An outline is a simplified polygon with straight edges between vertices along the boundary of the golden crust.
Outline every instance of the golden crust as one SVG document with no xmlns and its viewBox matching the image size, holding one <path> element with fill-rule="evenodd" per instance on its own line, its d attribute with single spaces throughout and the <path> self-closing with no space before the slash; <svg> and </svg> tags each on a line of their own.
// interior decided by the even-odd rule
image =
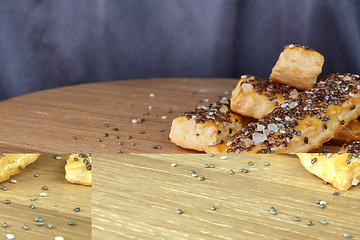
<svg viewBox="0 0 360 240">
<path fill-rule="evenodd" d="M 325 142 L 333 138 L 337 132 L 343 128 L 343 122 L 349 122 L 356 119 L 360 114 L 360 76 L 352 74 L 331 74 L 315 84 L 313 88 L 299 94 L 298 98 L 282 104 L 256 122 L 249 124 L 239 132 L 228 138 L 226 143 L 208 147 L 205 152 L 212 153 L 291 153 L 306 152 L 319 147 Z"/>
<path fill-rule="evenodd" d="M 248 124 L 253 119 L 233 113 L 230 109 L 228 100 L 224 99 L 221 102 L 212 104 L 205 106 L 198 106 L 195 111 L 189 111 L 178 117 L 173 120 L 169 137 L 172 142 L 181 147 L 189 149 L 193 149 L 199 151 L 203 151 L 210 145 L 225 140 L 228 135 L 238 131 Z"/>
<path fill-rule="evenodd" d="M 270 76 L 270 80 L 274 82 L 288 85 L 296 88 L 301 90 L 305 90 L 311 88 L 316 82 L 317 77 L 321 73 L 324 62 L 324 57 L 319 53 L 313 50 L 308 49 L 307 47 L 294 44 L 290 44 L 284 48 L 280 55 L 278 60 L 273 68 Z"/>
<path fill-rule="evenodd" d="M 343 153 L 345 154 L 329 154 L 307 153 L 297 153 L 296 155 L 299 157 L 302 164 L 308 171 L 314 174 L 319 177 L 325 181 L 330 183 L 336 188 L 341 191 L 347 191 L 349 188 L 358 184 L 360 180 L 360 159 L 358 155 Z"/>
<path fill-rule="evenodd" d="M 360 140 L 360 117 L 356 118 L 358 119 L 352 121 L 341 130 L 335 137 L 335 139 L 348 140 Z"/>
<path fill-rule="evenodd" d="M 1 155 L 0 160 L 0 182 L 2 182 L 8 180 L 11 176 L 20 172 L 21 172 L 21 170 L 25 169 L 25 167 L 34 162 L 42 155 L 40 154 L 7 154 L 5 155 Z"/>
<path fill-rule="evenodd" d="M 283 103 L 287 100 L 297 97 L 298 91 L 292 87 L 281 84 L 276 84 L 270 81 L 259 78 L 252 76 L 247 75 L 243 75 L 232 92 L 231 103 L 231 109 L 236 113 L 246 116 L 256 118 L 258 119 L 272 111 L 275 107 Z"/>
<path fill-rule="evenodd" d="M 87 154 L 71 154 L 67 160 L 67 163 L 65 167 L 66 174 L 65 177 L 69 182 L 78 184 L 91 186 L 92 184 L 92 165 L 91 167 L 92 162 L 91 158 L 92 157 Z"/>
</svg>

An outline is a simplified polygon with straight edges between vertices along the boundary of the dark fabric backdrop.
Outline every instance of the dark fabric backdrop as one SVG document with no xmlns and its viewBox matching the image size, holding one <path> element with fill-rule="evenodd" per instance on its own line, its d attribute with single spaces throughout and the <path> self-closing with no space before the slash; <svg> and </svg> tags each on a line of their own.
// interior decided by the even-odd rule
<svg viewBox="0 0 360 240">
<path fill-rule="evenodd" d="M 322 76 L 336 72 L 360 73 L 360 1 L 354 0 L 181 0 L 16 0 L 0 2 L 0 100 L 39 90 L 80 83 L 145 78 L 174 77 L 207 77 L 238 78 L 243 74 L 251 74 L 267 79 L 283 45 L 294 42 L 307 45 L 323 54 L 325 58 Z"/>
</svg>

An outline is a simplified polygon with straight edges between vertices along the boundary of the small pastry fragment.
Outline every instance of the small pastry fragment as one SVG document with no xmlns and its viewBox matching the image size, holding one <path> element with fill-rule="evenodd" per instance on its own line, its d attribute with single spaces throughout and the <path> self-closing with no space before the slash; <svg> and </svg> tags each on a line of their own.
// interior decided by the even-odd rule
<svg viewBox="0 0 360 240">
<path fill-rule="evenodd" d="M 236 114 L 231 110 L 229 101 L 224 97 L 220 102 L 207 105 L 208 106 L 199 106 L 193 111 L 188 111 L 182 114 L 173 120 L 169 137 L 172 142 L 181 147 L 189 149 L 193 149 L 199 151 L 204 151 L 207 146 L 225 140 L 227 136 L 241 129 L 253 119 Z"/>
<path fill-rule="evenodd" d="M 360 142 L 360 115 L 357 119 L 350 122 L 334 137 L 335 139 L 348 140 L 359 140 Z M 345 122 L 344 124 L 346 124 Z"/>
<path fill-rule="evenodd" d="M 350 141 L 345 141 L 342 146 L 339 152 L 340 153 L 356 153 L 360 154 L 360 141 L 356 140 L 348 140 Z"/>
<path fill-rule="evenodd" d="M 300 90 L 305 90 L 311 88 L 316 82 L 318 75 L 321 73 L 324 62 L 324 57 L 319 53 L 304 46 L 297 44 L 289 44 L 283 48 L 278 60 L 273 68 L 270 76 L 270 80 L 276 83 L 280 83 L 294 87 Z"/>
<path fill-rule="evenodd" d="M 264 115 L 269 113 L 277 106 L 285 102 L 285 101 L 293 99 L 297 97 L 299 93 L 296 89 L 287 85 L 280 84 L 276 84 L 270 81 L 252 76 L 248 75 L 243 75 L 232 92 L 231 103 L 231 108 L 234 112 L 242 115 L 251 117 L 259 119 Z"/>
<path fill-rule="evenodd" d="M 0 182 L 2 182 L 8 180 L 11 176 L 16 174 L 20 172 L 25 169 L 25 167 L 34 162 L 42 155 L 40 154 L 0 154 Z"/>
<path fill-rule="evenodd" d="M 72 183 L 91 186 L 92 184 L 92 164 L 91 155 L 89 154 L 71 154 L 67 160 L 67 164 L 65 165 L 65 169 L 66 173 L 65 177 L 68 181 Z"/>
<path fill-rule="evenodd" d="M 207 147 L 206 153 L 299 153 L 308 152 L 319 147 L 324 143 L 331 139 L 344 127 L 343 123 L 349 122 L 356 119 L 360 114 L 360 77 L 355 74 L 331 74 L 315 84 L 313 88 L 303 92 L 296 98 L 286 102 L 278 106 L 270 113 L 264 116 L 256 122 L 249 123 L 246 127 L 229 137 L 225 143 Z"/>
<path fill-rule="evenodd" d="M 341 191 L 347 191 L 350 187 L 358 185 L 360 178 L 360 154 L 349 153 L 337 154 L 327 153 L 323 154 L 315 153 L 297 153 L 296 155 L 299 157 L 302 164 L 308 171 L 314 174 L 319 177 L 325 181 L 330 183 L 336 188 Z"/>
</svg>

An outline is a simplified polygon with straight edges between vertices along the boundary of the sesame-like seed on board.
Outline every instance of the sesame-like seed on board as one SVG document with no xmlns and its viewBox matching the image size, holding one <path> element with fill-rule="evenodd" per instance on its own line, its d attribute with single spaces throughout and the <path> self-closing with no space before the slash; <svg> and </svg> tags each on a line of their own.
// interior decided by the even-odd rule
<svg viewBox="0 0 360 240">
<path fill-rule="evenodd" d="M 46 224 L 42 221 L 38 221 L 40 222 L 37 222 L 37 226 L 44 226 Z"/>
<path fill-rule="evenodd" d="M 77 223 L 73 221 L 69 221 L 68 225 L 74 226 L 78 224 Z"/>
<path fill-rule="evenodd" d="M 8 225 L 5 221 L 2 225 L 4 228 L 8 227 Z"/>
<path fill-rule="evenodd" d="M 11 201 L 12 200 L 8 199 L 4 201 L 5 204 L 9 204 Z"/>
<path fill-rule="evenodd" d="M 339 195 L 340 193 L 340 191 L 333 191 L 333 195 Z"/>
<path fill-rule="evenodd" d="M 353 236 L 349 233 L 345 233 L 342 235 L 346 238 L 351 238 Z"/>
<path fill-rule="evenodd" d="M 184 212 L 180 209 L 177 209 L 176 213 L 178 214 L 182 214 Z"/>
<path fill-rule="evenodd" d="M 324 225 L 328 224 L 327 223 L 327 221 L 325 220 L 320 220 L 319 222 Z"/>
<path fill-rule="evenodd" d="M 175 163 L 171 163 L 170 167 L 171 166 L 172 167 L 176 167 L 178 165 Z"/>
<path fill-rule="evenodd" d="M 209 209 L 213 211 L 217 209 L 215 208 L 217 207 L 213 206 Z"/>
<path fill-rule="evenodd" d="M 53 228 L 53 223 L 48 223 L 47 226 L 50 230 L 51 229 Z"/>
<path fill-rule="evenodd" d="M 313 221 L 311 220 L 309 221 L 308 221 L 306 225 L 308 226 L 312 225 Z"/>
<path fill-rule="evenodd" d="M 300 218 L 296 216 L 294 216 L 293 219 L 295 221 L 300 221 Z"/>
</svg>

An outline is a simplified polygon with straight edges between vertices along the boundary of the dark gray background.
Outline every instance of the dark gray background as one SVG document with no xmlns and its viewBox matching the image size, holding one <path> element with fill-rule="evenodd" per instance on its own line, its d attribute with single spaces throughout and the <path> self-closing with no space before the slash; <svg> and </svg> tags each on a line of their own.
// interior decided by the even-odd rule
<svg viewBox="0 0 360 240">
<path fill-rule="evenodd" d="M 80 83 L 143 78 L 176 77 L 207 77 L 238 78 L 243 74 L 251 74 L 267 79 L 283 45 L 294 42 L 307 45 L 323 54 L 325 58 L 322 76 L 336 72 L 360 73 L 360 1 L 355 0 L 210 0 L 27 0 L 0 1 L 0 100 L 39 90 Z"/>
</svg>

